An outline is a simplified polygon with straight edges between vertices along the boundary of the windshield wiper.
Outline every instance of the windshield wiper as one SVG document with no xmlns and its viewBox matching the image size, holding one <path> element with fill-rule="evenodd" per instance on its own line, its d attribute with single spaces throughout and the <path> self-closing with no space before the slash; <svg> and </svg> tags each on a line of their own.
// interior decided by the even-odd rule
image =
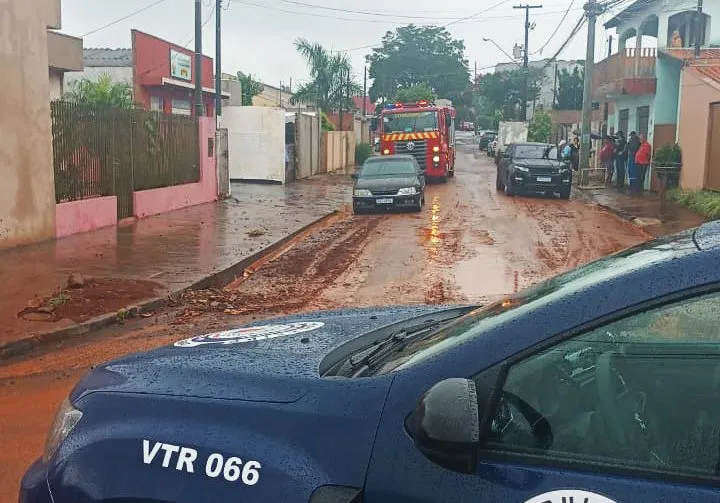
<svg viewBox="0 0 720 503">
<path fill-rule="evenodd" d="M 411 341 L 434 332 L 440 327 L 466 314 L 466 312 L 462 312 L 454 316 L 437 319 L 430 319 L 420 323 L 402 328 L 392 333 L 385 339 L 379 341 L 367 348 L 361 350 L 353 355 L 348 361 L 349 370 L 353 370 L 364 367 L 369 367 L 381 360 L 387 355 L 402 348 Z"/>
</svg>

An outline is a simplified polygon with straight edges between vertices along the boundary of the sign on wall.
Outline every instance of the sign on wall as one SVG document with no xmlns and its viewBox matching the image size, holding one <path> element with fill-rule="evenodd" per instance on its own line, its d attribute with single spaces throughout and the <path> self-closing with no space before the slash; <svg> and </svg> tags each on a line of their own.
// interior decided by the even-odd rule
<svg viewBox="0 0 720 503">
<path fill-rule="evenodd" d="M 192 80 L 191 65 L 191 57 L 186 54 L 170 49 L 170 69 L 171 77 L 190 81 Z"/>
</svg>

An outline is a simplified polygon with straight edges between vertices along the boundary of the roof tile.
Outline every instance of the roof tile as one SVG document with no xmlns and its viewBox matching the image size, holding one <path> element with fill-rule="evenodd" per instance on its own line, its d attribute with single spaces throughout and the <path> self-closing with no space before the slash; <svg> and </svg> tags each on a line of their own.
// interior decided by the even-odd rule
<svg viewBox="0 0 720 503">
<path fill-rule="evenodd" d="M 126 49 L 92 48 L 84 48 L 83 53 L 84 67 L 128 67 L 132 66 L 132 49 Z"/>
</svg>

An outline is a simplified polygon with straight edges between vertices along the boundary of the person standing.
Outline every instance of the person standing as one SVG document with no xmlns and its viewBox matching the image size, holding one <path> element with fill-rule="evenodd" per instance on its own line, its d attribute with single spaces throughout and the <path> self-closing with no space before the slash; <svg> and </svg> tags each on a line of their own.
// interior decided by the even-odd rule
<svg viewBox="0 0 720 503">
<path fill-rule="evenodd" d="M 580 141 L 578 136 L 574 136 L 571 142 L 570 147 L 570 161 L 573 171 L 579 171 L 580 151 Z"/>
<path fill-rule="evenodd" d="M 628 174 L 629 184 L 631 188 L 635 187 L 637 183 L 637 168 L 635 160 L 637 152 L 640 147 L 640 140 L 636 132 L 634 131 L 630 133 L 627 146 L 628 156 Z"/>
<path fill-rule="evenodd" d="M 605 186 L 611 186 L 614 170 L 615 152 L 615 145 L 613 139 L 609 136 L 605 136 L 603 140 L 603 146 L 600 151 L 599 158 L 605 171 Z"/>
<path fill-rule="evenodd" d="M 625 185 L 626 173 L 628 162 L 628 143 L 623 131 L 618 131 L 615 149 L 615 163 L 616 183 L 618 187 L 622 187 Z"/>
<path fill-rule="evenodd" d="M 652 147 L 648 141 L 646 134 L 641 134 L 639 138 L 640 140 L 640 146 L 636 154 L 635 159 L 637 172 L 635 192 L 640 192 L 644 187 L 646 174 L 650 165 L 652 157 Z"/>
</svg>

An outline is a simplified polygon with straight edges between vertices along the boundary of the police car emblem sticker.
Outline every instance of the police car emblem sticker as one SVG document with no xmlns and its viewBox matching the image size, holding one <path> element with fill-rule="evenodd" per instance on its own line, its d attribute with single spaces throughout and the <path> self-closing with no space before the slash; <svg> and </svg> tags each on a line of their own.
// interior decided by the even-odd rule
<svg viewBox="0 0 720 503">
<path fill-rule="evenodd" d="M 188 348 L 206 345 L 230 345 L 234 344 L 254 342 L 288 336 L 316 330 L 324 326 L 323 322 L 297 322 L 295 323 L 279 324 L 258 326 L 241 328 L 197 336 L 179 341 L 174 344 L 175 347 Z"/>
<path fill-rule="evenodd" d="M 583 490 L 555 490 L 557 491 L 548 492 L 541 494 L 525 501 L 524 503 L 570 503 L 574 502 L 581 503 L 619 503 L 616 501 L 608 498 L 599 494 Z"/>
</svg>

